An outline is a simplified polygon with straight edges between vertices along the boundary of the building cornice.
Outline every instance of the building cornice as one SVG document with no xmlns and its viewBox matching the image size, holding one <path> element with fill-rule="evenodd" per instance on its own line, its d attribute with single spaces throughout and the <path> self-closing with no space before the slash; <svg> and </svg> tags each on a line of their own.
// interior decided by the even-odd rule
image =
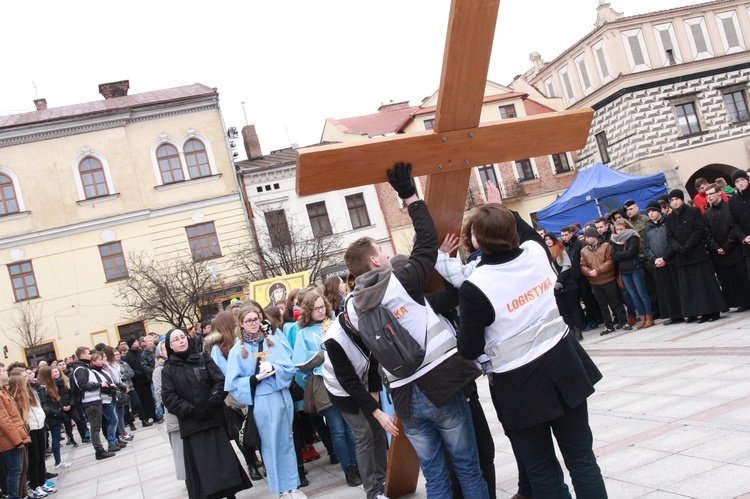
<svg viewBox="0 0 750 499">
<path fill-rule="evenodd" d="M 0 148 L 48 140 L 68 136 L 90 133 L 115 128 L 123 127 L 129 124 L 166 118 L 187 114 L 218 109 L 218 98 L 214 96 L 204 96 L 187 102 L 158 105 L 143 109 L 121 110 L 105 114 L 101 113 L 61 120 L 9 128 L 0 130 Z"/>
<path fill-rule="evenodd" d="M 57 239 L 63 237 L 68 237 L 94 231 L 99 231 L 132 223 L 193 211 L 235 202 L 241 203 L 239 193 L 172 206 L 166 208 L 141 210 L 115 216 L 74 224 L 67 226 L 48 229 L 0 239 L 0 250 Z"/>
<path fill-rule="evenodd" d="M 280 180 L 292 178 L 295 178 L 296 174 L 296 163 L 291 165 L 274 166 L 274 167 L 262 170 L 254 171 L 245 171 L 241 173 L 248 183 L 249 184 L 262 183 L 274 180 Z"/>
</svg>

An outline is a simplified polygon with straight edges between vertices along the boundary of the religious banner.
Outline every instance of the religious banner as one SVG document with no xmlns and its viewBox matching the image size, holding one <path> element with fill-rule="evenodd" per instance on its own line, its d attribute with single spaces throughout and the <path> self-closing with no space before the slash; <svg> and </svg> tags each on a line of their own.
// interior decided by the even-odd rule
<svg viewBox="0 0 750 499">
<path fill-rule="evenodd" d="M 309 275 L 307 271 L 297 273 L 256 281 L 249 282 L 249 292 L 250 298 L 254 300 L 264 307 L 270 304 L 275 305 L 285 300 L 288 295 L 293 289 L 306 287 L 309 282 Z"/>
</svg>

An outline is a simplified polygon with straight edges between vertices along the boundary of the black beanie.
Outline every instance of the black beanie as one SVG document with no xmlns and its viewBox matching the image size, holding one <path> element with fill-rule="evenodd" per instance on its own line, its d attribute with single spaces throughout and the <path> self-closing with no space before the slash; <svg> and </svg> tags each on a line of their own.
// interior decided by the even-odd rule
<svg viewBox="0 0 750 499">
<path fill-rule="evenodd" d="M 746 171 L 741 169 L 737 169 L 739 170 L 736 170 L 732 173 L 731 178 L 733 184 L 735 183 L 737 179 L 742 178 L 747 179 L 745 180 L 750 180 Z"/>
<path fill-rule="evenodd" d="M 130 348 L 131 348 L 134 343 L 135 343 L 136 339 L 135 337 L 130 337 L 125 340 L 125 341 L 129 349 Z"/>
<path fill-rule="evenodd" d="M 658 201 L 653 201 L 648 203 L 647 208 L 647 212 L 654 211 L 662 212 L 661 211 L 661 206 Z"/>
<path fill-rule="evenodd" d="M 676 197 L 684 201 L 684 194 L 682 190 L 678 189 L 674 189 L 669 192 L 669 197 L 670 201 L 671 199 Z"/>
</svg>

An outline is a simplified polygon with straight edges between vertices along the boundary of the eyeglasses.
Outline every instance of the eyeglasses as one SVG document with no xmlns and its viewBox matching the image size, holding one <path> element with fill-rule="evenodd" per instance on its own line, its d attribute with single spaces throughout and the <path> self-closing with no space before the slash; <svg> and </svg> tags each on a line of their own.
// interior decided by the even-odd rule
<svg viewBox="0 0 750 499">
<path fill-rule="evenodd" d="M 314 307 L 313 306 L 313 311 L 320 312 L 324 312 L 326 309 L 325 305 L 322 306 Z"/>
<path fill-rule="evenodd" d="M 252 319 L 248 319 L 242 322 L 248 324 L 259 323 L 260 319 L 259 318 L 256 318 Z"/>
</svg>

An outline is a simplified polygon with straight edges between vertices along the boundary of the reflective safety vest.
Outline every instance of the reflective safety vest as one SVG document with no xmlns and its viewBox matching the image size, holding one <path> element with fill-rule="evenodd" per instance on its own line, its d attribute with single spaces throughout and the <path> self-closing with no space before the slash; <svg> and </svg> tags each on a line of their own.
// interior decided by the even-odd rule
<svg viewBox="0 0 750 499">
<path fill-rule="evenodd" d="M 344 351 L 363 385 L 366 385 L 370 363 L 369 356 L 362 351 L 356 343 L 354 343 L 341 326 L 338 321 L 333 321 L 326 334 L 325 341 L 331 339 L 340 345 Z M 326 388 L 332 395 L 340 397 L 346 397 L 350 396 L 341 385 L 335 374 L 333 366 L 327 352 L 325 352 L 325 359 L 322 366 L 324 383 Z"/>
<path fill-rule="evenodd" d="M 412 299 L 398 279 L 391 273 L 381 304 L 392 312 L 399 322 L 420 345 L 424 345 L 425 355 L 423 362 L 417 371 L 407 378 L 398 378 L 383 368 L 388 384 L 392 389 L 403 386 L 417 379 L 439 365 L 457 351 L 456 333 L 451 324 L 444 318 L 435 313 L 427 301 L 423 306 Z M 347 311 L 354 328 L 358 327 L 358 317 L 351 299 L 347 303 Z"/>
</svg>

